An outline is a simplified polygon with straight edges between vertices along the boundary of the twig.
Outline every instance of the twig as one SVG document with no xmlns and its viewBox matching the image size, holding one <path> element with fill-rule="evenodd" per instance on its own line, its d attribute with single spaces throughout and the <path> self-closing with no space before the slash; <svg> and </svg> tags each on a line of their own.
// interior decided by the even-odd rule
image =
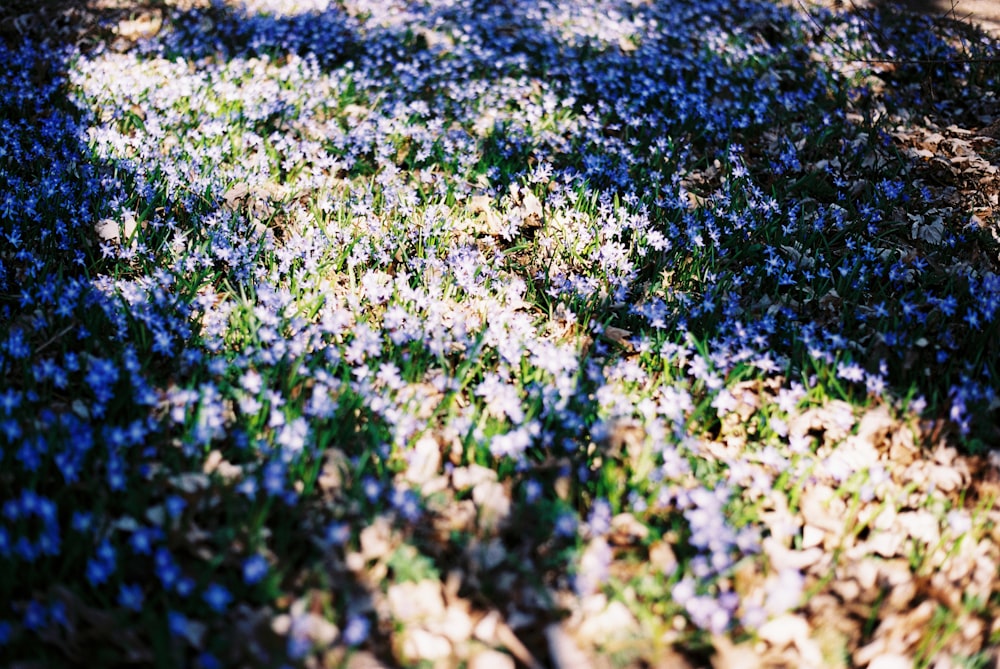
<svg viewBox="0 0 1000 669">
<path fill-rule="evenodd" d="M 43 343 L 35 349 L 35 353 L 39 352 L 43 350 L 66 334 L 73 330 L 76 326 L 74 325 L 70 325 L 55 334 L 49 339 Z"/>
<path fill-rule="evenodd" d="M 953 59 L 893 59 L 863 58 L 846 48 L 839 42 L 831 37 L 823 26 L 816 21 L 802 0 L 795 0 L 809 21 L 819 33 L 820 39 L 830 44 L 850 58 L 828 59 L 828 62 L 837 63 L 892 64 L 909 64 L 932 65 L 978 63 L 993 63 L 1000 62 L 1000 57 L 961 58 Z M 874 23 L 864 16 L 853 0 L 849 0 L 853 9 L 884 41 L 890 41 Z M 953 13 L 955 5 L 953 1 L 952 6 Z"/>
</svg>

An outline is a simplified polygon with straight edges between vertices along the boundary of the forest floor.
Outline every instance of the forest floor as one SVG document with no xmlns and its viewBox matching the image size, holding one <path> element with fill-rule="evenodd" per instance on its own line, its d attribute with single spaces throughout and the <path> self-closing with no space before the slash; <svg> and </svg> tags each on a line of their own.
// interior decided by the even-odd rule
<svg viewBox="0 0 1000 669">
<path fill-rule="evenodd" d="M 599 1 L 167 0 L 9 0 L 0 10 L 0 603 L 0 666 L 377 667 L 605 669 L 611 667 L 995 667 L 1000 636 L 1000 183 L 1000 50 L 990 5 L 969 0 L 950 8 L 912 0 L 906 13 L 883 3 L 603 0 Z"/>
</svg>

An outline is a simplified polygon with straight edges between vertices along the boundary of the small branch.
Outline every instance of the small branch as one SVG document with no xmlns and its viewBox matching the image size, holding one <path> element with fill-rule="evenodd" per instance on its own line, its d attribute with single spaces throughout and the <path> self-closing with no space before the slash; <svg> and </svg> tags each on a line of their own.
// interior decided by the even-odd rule
<svg viewBox="0 0 1000 669">
<path fill-rule="evenodd" d="M 821 40 L 833 46 L 848 57 L 835 59 L 828 59 L 828 62 L 839 63 L 890 64 L 902 65 L 907 64 L 934 65 L 985 63 L 995 63 L 1000 62 L 1000 57 L 959 58 L 949 59 L 891 59 L 867 58 L 861 57 L 842 46 L 840 42 L 832 38 L 827 31 L 812 15 L 802 0 L 796 0 L 806 17 L 818 32 Z M 853 0 L 850 0 L 856 14 L 886 42 L 890 41 L 886 36 L 871 20 L 864 16 Z"/>
<path fill-rule="evenodd" d="M 56 341 L 73 330 L 77 326 L 71 325 L 65 328 L 59 332 L 53 335 L 50 339 L 43 343 L 34 350 L 35 354 L 43 350 Z"/>
</svg>

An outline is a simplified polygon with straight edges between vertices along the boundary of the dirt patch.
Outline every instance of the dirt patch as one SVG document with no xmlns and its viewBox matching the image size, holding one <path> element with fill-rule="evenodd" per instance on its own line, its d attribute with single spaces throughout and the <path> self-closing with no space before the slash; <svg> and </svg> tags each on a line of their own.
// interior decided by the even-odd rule
<svg viewBox="0 0 1000 669">
<path fill-rule="evenodd" d="M 135 34 L 139 27 L 146 25 L 159 25 L 166 11 L 178 2 L 163 0 L 51 0 L 40 2 L 29 0 L 11 0 L 0 4 L 0 40 L 13 43 L 27 39 L 44 44 L 75 44 L 85 51 L 99 43 L 106 43 L 116 40 L 132 40 L 141 35 Z"/>
</svg>

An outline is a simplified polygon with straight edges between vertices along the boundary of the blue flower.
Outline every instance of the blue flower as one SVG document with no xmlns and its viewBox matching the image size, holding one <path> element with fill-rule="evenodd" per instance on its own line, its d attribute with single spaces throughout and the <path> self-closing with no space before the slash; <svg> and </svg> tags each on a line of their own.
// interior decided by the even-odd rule
<svg viewBox="0 0 1000 669">
<path fill-rule="evenodd" d="M 361 616 L 353 615 L 348 618 L 347 624 L 344 629 L 342 638 L 345 644 L 351 646 L 355 646 L 364 642 L 368 637 L 370 629 L 370 621 L 366 618 Z"/>
<path fill-rule="evenodd" d="M 55 600 L 49 607 L 49 615 L 52 621 L 64 627 L 68 627 L 69 623 L 66 612 L 66 607 L 63 601 Z"/>
<path fill-rule="evenodd" d="M 109 564 L 113 565 L 116 559 L 116 551 L 109 541 L 105 540 L 98 546 L 97 553 L 97 558 Z"/>
<path fill-rule="evenodd" d="M 265 489 L 269 495 L 278 495 L 283 491 L 285 474 L 284 467 L 279 461 L 272 461 L 267 464 L 264 469 L 264 480 L 263 484 Z"/>
<path fill-rule="evenodd" d="M 232 599 L 232 595 L 226 588 L 216 583 L 211 583 L 206 589 L 203 594 L 203 599 L 210 608 L 217 613 L 224 613 Z"/>
<path fill-rule="evenodd" d="M 206 651 L 198 655 L 198 665 L 203 669 L 221 669 L 222 665 L 220 661 L 212 654 Z"/>
<path fill-rule="evenodd" d="M 165 501 L 166 509 L 171 518 L 175 519 L 181 515 L 187 503 L 183 498 L 177 495 L 170 495 Z"/>
<path fill-rule="evenodd" d="M 176 636 L 182 636 L 186 634 L 188 626 L 188 619 L 182 613 L 174 611 L 168 611 L 167 616 L 169 631 Z"/>
<path fill-rule="evenodd" d="M 27 562 L 33 562 L 38 556 L 40 551 L 28 538 L 21 536 L 16 542 L 14 546 L 14 553 Z"/>
<path fill-rule="evenodd" d="M 253 585 L 261 581 L 267 575 L 269 567 L 267 560 L 261 554 L 256 554 L 246 559 L 243 564 L 243 576 L 244 582 L 248 585 Z"/>
<path fill-rule="evenodd" d="M 555 534 L 560 537 L 569 538 L 575 535 L 577 528 L 577 520 L 574 514 L 567 512 L 561 512 L 557 518 L 554 529 Z"/>
<path fill-rule="evenodd" d="M 74 511 L 72 518 L 70 521 L 70 526 L 76 531 L 82 533 L 89 532 L 94 520 L 94 515 L 83 511 Z"/>
<path fill-rule="evenodd" d="M 152 553 L 152 543 L 155 539 L 158 533 L 153 530 L 141 528 L 134 532 L 129 542 L 132 550 L 135 554 L 148 555 Z"/>
<path fill-rule="evenodd" d="M 144 595 L 141 586 L 129 584 L 122 584 L 119 591 L 118 602 L 122 607 L 138 612 L 142 610 Z"/>
<path fill-rule="evenodd" d="M 179 579 L 178 580 L 175 587 L 175 591 L 182 597 L 189 597 L 195 588 L 195 582 L 189 577 L 184 576 Z"/>
<path fill-rule="evenodd" d="M 85 573 L 87 579 L 90 584 L 95 587 L 105 583 L 113 570 L 113 566 L 99 559 L 93 558 L 88 561 Z"/>
<path fill-rule="evenodd" d="M 528 504 L 532 504 L 538 500 L 542 493 L 542 486 L 536 479 L 529 479 L 523 483 L 524 499 Z"/>
<path fill-rule="evenodd" d="M 327 541 L 330 545 L 337 546 L 341 546 L 345 544 L 350 537 L 350 528 L 347 523 L 339 522 L 333 522 L 327 527 L 326 534 Z"/>
<path fill-rule="evenodd" d="M 46 608 L 40 603 L 33 600 L 28 605 L 24 613 L 23 625 L 26 629 L 37 632 L 46 628 L 48 624 Z"/>
<path fill-rule="evenodd" d="M 611 522 L 611 507 L 607 500 L 598 497 L 593 503 L 588 522 L 591 532 L 595 535 L 604 535 L 610 530 Z"/>
<path fill-rule="evenodd" d="M 157 549 L 154 558 L 155 569 L 158 577 L 165 588 L 170 589 L 175 585 L 180 575 L 180 571 L 173 559 L 173 557 L 167 548 L 162 547 Z"/>
</svg>

